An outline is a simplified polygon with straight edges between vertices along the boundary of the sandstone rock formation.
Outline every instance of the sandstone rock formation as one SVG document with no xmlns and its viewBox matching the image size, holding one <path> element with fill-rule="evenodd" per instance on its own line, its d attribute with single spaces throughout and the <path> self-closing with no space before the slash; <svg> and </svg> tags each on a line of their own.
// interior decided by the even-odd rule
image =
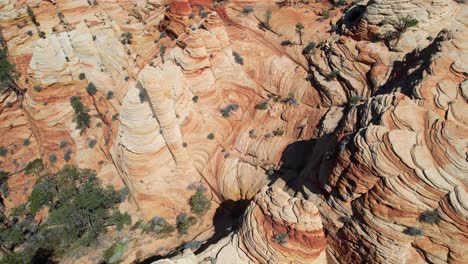
<svg viewBox="0 0 468 264">
<path fill-rule="evenodd" d="M 209 260 L 216 259 L 217 262 L 226 263 L 327 263 L 325 251 L 326 242 L 318 209 L 310 202 L 303 199 L 289 197 L 287 193 L 277 187 L 264 187 L 256 196 L 246 211 L 243 217 L 243 224 L 239 231 L 225 238 L 196 256 L 190 251 L 186 251 L 184 255 L 154 262 L 153 264 L 176 263 L 210 263 Z"/>
<path fill-rule="evenodd" d="M 36 178 L 24 175 L 23 169 L 31 159 L 41 158 L 52 172 L 67 164 L 94 169 L 102 180 L 117 187 L 128 186 L 131 199 L 120 206 L 131 214 L 133 223 L 161 216 L 174 226 L 179 214 L 190 213 L 189 199 L 194 192 L 193 186 L 205 186 L 212 206 L 185 235 L 172 234 L 163 239 L 127 227 L 120 233 L 109 230 L 97 250 L 89 249 L 78 258 L 63 256 L 65 263 L 99 263 L 103 251 L 124 235 L 129 248 L 122 262 L 129 263 L 191 247 L 186 242 L 198 245 L 174 258 L 161 260 L 155 263 L 375 263 L 468 263 L 467 241 L 468 107 L 467 6 L 456 1 L 442 0 L 434 1 L 374 0 L 340 4 L 335 1 L 288 1 L 281 7 L 273 1 L 225 1 L 213 4 L 205 0 L 141 1 L 22 1 L 0 0 L 0 32 L 5 42 L 9 61 L 15 65 L 17 91 L 0 95 L 0 168 L 8 173 L 9 197 L 1 197 L 6 212 L 26 201 Z M 250 203 L 236 225 L 218 227 L 217 216 L 226 209 L 225 204 Z M 81 132 L 76 126 L 75 113 L 70 103 L 70 96 L 80 96 L 90 115 L 90 127 Z M 418 24 L 399 34 L 398 39 L 386 40 L 385 33 L 396 31 L 391 22 L 408 17 L 417 18 Z M 436 212 L 438 220 L 431 224 L 420 219 L 426 211 Z M 97 88 L 95 93 L 86 92 L 90 82 Z M 302 34 L 295 29 L 298 23 L 305 25 Z"/>
</svg>

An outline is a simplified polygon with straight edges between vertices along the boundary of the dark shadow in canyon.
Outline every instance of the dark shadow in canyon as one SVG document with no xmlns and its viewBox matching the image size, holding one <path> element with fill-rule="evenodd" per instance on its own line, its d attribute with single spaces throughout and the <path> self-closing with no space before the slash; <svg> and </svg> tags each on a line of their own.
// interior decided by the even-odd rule
<svg viewBox="0 0 468 264">
<path fill-rule="evenodd" d="M 247 208 L 250 203 L 250 200 L 243 200 L 235 201 L 231 200 L 227 200 L 222 202 L 216 211 L 213 219 L 214 231 L 214 235 L 203 244 L 200 248 L 195 251 L 195 254 L 199 254 L 213 244 L 216 244 L 218 241 L 227 236 L 232 232 L 238 230 L 242 223 L 242 218 Z"/>
<path fill-rule="evenodd" d="M 227 200 L 222 202 L 216 210 L 213 220 L 214 232 L 213 236 L 204 243 L 195 248 L 190 248 L 189 243 L 195 244 L 196 240 L 190 241 L 178 247 L 166 254 L 150 257 L 138 263 L 141 264 L 150 264 L 158 260 L 175 257 L 183 252 L 187 248 L 194 250 L 194 254 L 198 254 L 205 250 L 210 246 L 216 243 L 231 233 L 239 229 L 239 228 L 242 223 L 242 218 L 251 200 L 241 200 L 237 201 L 231 200 Z"/>
<path fill-rule="evenodd" d="M 411 52 L 406 54 L 402 61 L 394 61 L 392 71 L 388 80 L 380 89 L 376 94 L 387 94 L 395 91 L 399 91 L 408 96 L 413 97 L 414 92 L 413 89 L 419 86 L 425 76 L 425 72 L 431 73 L 430 67 L 433 59 L 441 50 L 442 43 L 450 38 L 450 33 L 443 30 L 438 35 L 429 45 L 421 50 L 415 49 Z"/>
</svg>

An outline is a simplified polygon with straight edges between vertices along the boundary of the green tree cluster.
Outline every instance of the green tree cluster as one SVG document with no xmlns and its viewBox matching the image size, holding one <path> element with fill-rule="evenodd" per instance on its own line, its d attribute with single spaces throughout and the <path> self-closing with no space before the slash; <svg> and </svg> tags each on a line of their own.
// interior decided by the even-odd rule
<svg viewBox="0 0 468 264">
<path fill-rule="evenodd" d="M 75 112 L 75 115 L 73 120 L 76 124 L 76 128 L 80 130 L 82 134 L 86 129 L 90 127 L 90 116 L 88 113 L 89 111 L 84 105 L 81 101 L 81 98 L 78 96 L 74 96 L 70 97 L 70 102 Z"/>
<path fill-rule="evenodd" d="M 0 263 L 17 263 L 14 261 L 21 261 L 18 263 L 29 263 L 39 249 L 50 251 L 55 258 L 67 252 L 71 247 L 84 246 L 89 246 L 94 243 L 100 234 L 105 233 L 108 226 L 115 226 L 120 229 L 127 224 L 131 224 L 130 215 L 121 213 L 117 208 L 117 204 L 123 201 L 128 193 L 125 189 L 116 190 L 111 186 L 102 186 L 94 171 L 87 169 L 81 169 L 75 166 L 67 165 L 55 174 L 41 173 L 26 203 L 15 208 L 9 218 L 3 218 L 0 224 L 0 245 L 4 251 L 5 257 L 1 258 Z M 40 224 L 35 219 L 35 215 L 47 207 L 48 215 Z"/>
</svg>

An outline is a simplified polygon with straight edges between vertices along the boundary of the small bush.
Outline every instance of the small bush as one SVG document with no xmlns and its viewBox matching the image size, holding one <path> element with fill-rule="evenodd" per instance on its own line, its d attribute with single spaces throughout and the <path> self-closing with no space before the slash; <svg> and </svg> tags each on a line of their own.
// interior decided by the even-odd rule
<svg viewBox="0 0 468 264">
<path fill-rule="evenodd" d="M 220 110 L 221 113 L 223 117 L 227 118 L 231 116 L 233 111 L 234 112 L 237 111 L 239 109 L 239 105 L 237 104 L 230 104 Z"/>
<path fill-rule="evenodd" d="M 211 206 L 211 202 L 209 198 L 205 195 L 205 192 L 201 190 L 203 189 L 198 189 L 195 194 L 190 197 L 189 203 L 191 208 L 191 212 L 192 212 L 198 215 L 203 215 L 205 212 L 209 210 Z"/>
<path fill-rule="evenodd" d="M 247 14 L 252 13 L 254 10 L 254 8 L 249 6 L 247 6 L 242 9 L 242 13 Z"/>
<path fill-rule="evenodd" d="M 326 77 L 326 80 L 329 81 L 335 80 L 338 76 L 339 75 L 339 71 L 335 70 L 331 71 Z"/>
<path fill-rule="evenodd" d="M 121 241 L 119 241 L 111 246 L 110 248 L 104 251 L 104 257 L 103 255 L 105 262 L 111 264 L 118 263 L 123 259 L 128 248 L 127 244 Z"/>
<path fill-rule="evenodd" d="M 36 85 L 33 87 L 36 92 L 41 92 L 42 91 L 42 87 L 37 85 Z"/>
<path fill-rule="evenodd" d="M 68 141 L 66 140 L 62 140 L 60 143 L 60 148 L 62 149 L 66 147 L 68 143 Z"/>
<path fill-rule="evenodd" d="M 252 128 L 249 132 L 249 137 L 252 138 L 256 138 L 255 130 L 253 129 Z"/>
<path fill-rule="evenodd" d="M 56 163 L 57 162 L 57 158 L 55 154 L 50 154 L 48 158 L 51 163 Z"/>
<path fill-rule="evenodd" d="M 209 140 L 213 140 L 215 137 L 214 133 L 209 133 L 207 137 Z"/>
<path fill-rule="evenodd" d="M 327 9 L 323 9 L 321 13 L 322 18 L 324 19 L 328 19 L 330 14 L 329 15 L 329 10 Z"/>
<path fill-rule="evenodd" d="M 419 236 L 423 235 L 423 231 L 421 229 L 414 227 L 408 227 L 402 232 L 405 234 L 412 236 Z"/>
<path fill-rule="evenodd" d="M 198 102 L 199 96 L 193 96 L 192 99 L 193 102 L 196 103 Z"/>
<path fill-rule="evenodd" d="M 141 103 L 143 103 L 148 101 L 148 96 L 145 89 L 143 88 L 142 87 L 139 91 L 139 98 Z"/>
<path fill-rule="evenodd" d="M 418 217 L 418 219 L 419 221 L 433 225 L 434 224 L 438 224 L 441 222 L 441 218 L 438 211 L 436 210 L 428 210 L 424 212 Z"/>
<path fill-rule="evenodd" d="M 82 80 L 86 79 L 86 77 L 85 73 L 81 72 L 79 75 L 79 79 Z"/>
<path fill-rule="evenodd" d="M 23 146 L 28 146 L 30 144 L 30 140 L 28 138 L 24 138 L 23 141 Z"/>
<path fill-rule="evenodd" d="M 282 136 L 284 134 L 284 130 L 280 128 L 277 128 L 277 129 L 273 131 L 273 135 L 276 136 Z"/>
<path fill-rule="evenodd" d="M 314 42 L 309 42 L 303 50 L 302 53 L 304 55 L 310 54 L 312 50 L 313 51 L 316 47 L 316 43 Z"/>
<path fill-rule="evenodd" d="M 355 105 L 360 102 L 362 98 L 358 95 L 353 95 L 349 100 L 349 104 L 351 105 Z"/>
<path fill-rule="evenodd" d="M 177 229 L 180 235 L 184 235 L 188 233 L 189 228 L 195 224 L 196 224 L 197 220 L 196 218 L 192 216 L 189 217 L 188 218 L 186 213 L 181 213 L 176 217 Z"/>
<path fill-rule="evenodd" d="M 118 120 L 119 115 L 120 114 L 116 113 L 112 116 L 112 120 L 114 121 Z"/>
<path fill-rule="evenodd" d="M 114 97 L 114 92 L 112 91 L 108 91 L 106 97 L 108 100 L 115 98 Z"/>
<path fill-rule="evenodd" d="M 67 163 L 71 158 L 71 154 L 72 152 L 71 150 L 67 150 L 64 154 L 64 159 Z"/>
<path fill-rule="evenodd" d="M 125 32 L 121 34 L 121 43 L 125 45 L 126 44 L 131 44 L 133 40 L 133 37 L 131 33 L 129 32 Z"/>
<path fill-rule="evenodd" d="M 406 31 L 408 28 L 417 26 L 419 23 L 419 21 L 418 20 L 408 16 L 408 17 L 401 18 L 396 21 L 391 21 L 390 23 L 398 32 L 402 33 L 406 32 Z"/>
<path fill-rule="evenodd" d="M 278 233 L 273 235 L 273 239 L 276 243 L 281 244 L 285 244 L 287 242 L 288 234 L 286 233 Z"/>
<path fill-rule="evenodd" d="M 232 54 L 234 57 L 236 63 L 240 65 L 244 65 L 244 63 L 243 59 L 239 53 L 233 51 Z"/>
<path fill-rule="evenodd" d="M 89 83 L 88 84 L 86 88 L 87 93 L 90 95 L 95 95 L 97 91 L 97 89 L 95 85 L 91 82 Z"/>
<path fill-rule="evenodd" d="M 5 157 L 7 155 L 8 151 L 5 147 L 1 146 L 3 147 L 0 147 L 0 156 Z"/>
<path fill-rule="evenodd" d="M 291 93 L 288 94 L 288 97 L 281 100 L 282 103 L 290 105 L 295 105 L 297 104 L 297 100 L 294 95 L 295 94 L 291 92 Z"/>
<path fill-rule="evenodd" d="M 346 1 L 344 0 L 338 0 L 336 1 L 335 2 L 335 6 L 343 6 L 347 5 Z"/>
<path fill-rule="evenodd" d="M 92 139 L 88 141 L 88 145 L 91 149 L 92 148 L 96 145 L 97 141 L 94 139 Z"/>
<path fill-rule="evenodd" d="M 44 170 L 45 168 L 45 167 L 41 159 L 35 159 L 27 164 L 24 169 L 24 170 L 27 175 L 34 175 L 38 174 Z"/>
<path fill-rule="evenodd" d="M 258 110 L 264 110 L 268 109 L 268 102 L 266 101 L 264 101 L 259 103 L 254 107 Z"/>
<path fill-rule="evenodd" d="M 167 222 L 164 218 L 158 217 L 154 217 L 145 225 L 141 225 L 141 230 L 142 228 L 143 232 L 156 234 L 159 237 L 165 237 L 169 235 L 175 231 L 175 228 Z"/>
</svg>

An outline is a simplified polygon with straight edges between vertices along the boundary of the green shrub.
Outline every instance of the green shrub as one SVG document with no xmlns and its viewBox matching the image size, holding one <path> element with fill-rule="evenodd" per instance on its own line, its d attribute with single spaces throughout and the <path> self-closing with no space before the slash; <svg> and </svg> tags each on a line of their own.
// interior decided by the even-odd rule
<svg viewBox="0 0 468 264">
<path fill-rule="evenodd" d="M 419 23 L 419 21 L 418 20 L 408 16 L 407 17 L 401 18 L 395 21 L 391 21 L 390 23 L 398 32 L 402 33 L 406 32 L 408 28 L 417 26 Z"/>
<path fill-rule="evenodd" d="M 29 199 L 31 212 L 37 211 L 46 205 L 50 209 L 47 224 L 54 227 L 52 232 L 59 232 L 61 243 L 71 244 L 76 242 L 83 245 L 88 245 L 97 238 L 98 235 L 104 231 L 106 226 L 115 225 L 120 222 L 128 223 L 128 216 L 122 214 L 116 210 L 115 205 L 123 201 L 125 197 L 125 192 L 115 190 L 112 186 L 102 187 L 100 181 L 94 172 L 90 170 L 66 165 L 56 175 L 50 176 L 43 176 L 35 185 Z M 116 221 L 116 219 L 123 219 L 123 221 Z"/>
<path fill-rule="evenodd" d="M 213 140 L 215 137 L 214 133 L 209 133 L 207 137 L 209 140 Z"/>
<path fill-rule="evenodd" d="M 143 228 L 143 232 L 155 234 L 160 238 L 169 236 L 169 235 L 175 231 L 175 228 L 167 222 L 164 218 L 158 217 L 154 217 L 145 225 L 141 225 L 142 230 Z"/>
<path fill-rule="evenodd" d="M 310 54 L 314 49 L 315 51 L 316 45 L 316 43 L 314 42 L 309 42 L 303 50 L 302 53 L 304 55 Z"/>
<path fill-rule="evenodd" d="M 287 242 L 288 234 L 286 233 L 278 233 L 273 235 L 273 239 L 276 243 L 281 244 L 285 244 Z"/>
<path fill-rule="evenodd" d="M 302 45 L 302 38 L 304 26 L 303 24 L 299 22 L 299 24 L 298 22 L 295 26 L 295 30 L 297 34 L 298 32 L 300 40 L 300 45 Z"/>
<path fill-rule="evenodd" d="M 35 159 L 27 164 L 24 169 L 25 173 L 28 175 L 36 175 L 42 172 L 45 168 L 45 167 L 41 159 Z"/>
<path fill-rule="evenodd" d="M 112 91 L 108 91 L 106 97 L 108 100 L 115 98 L 114 97 L 114 92 Z"/>
<path fill-rule="evenodd" d="M 76 128 L 83 132 L 90 126 L 90 115 L 88 114 L 89 110 L 85 107 L 81 101 L 81 98 L 78 96 L 73 96 L 70 98 L 70 102 L 75 112 L 74 121 L 76 124 Z"/>
<path fill-rule="evenodd" d="M 264 15 L 265 19 L 265 22 L 263 23 L 266 28 L 269 29 L 270 29 L 270 21 L 272 17 L 272 11 L 268 9 L 269 10 L 266 10 Z"/>
<path fill-rule="evenodd" d="M 189 228 L 195 224 L 196 224 L 197 220 L 196 218 L 192 216 L 189 217 L 188 218 L 186 213 L 182 213 L 177 216 L 176 221 L 177 225 L 177 229 L 180 235 L 184 235 L 188 233 Z"/>
<path fill-rule="evenodd" d="M 105 251 L 104 252 L 104 259 L 107 263 L 111 264 L 118 263 L 123 259 L 128 248 L 127 244 L 123 241 L 119 241 L 111 246 L 110 248 Z"/>
<path fill-rule="evenodd" d="M 202 215 L 207 212 L 210 208 L 211 206 L 211 202 L 209 198 L 208 198 L 203 190 L 204 189 L 199 188 L 194 195 L 191 196 L 189 202 L 191 208 L 191 212 L 196 214 L 198 215 Z"/>
<path fill-rule="evenodd" d="M 97 89 L 95 85 L 92 82 L 88 83 L 88 84 L 86 88 L 86 92 L 87 91 L 89 95 L 95 95 L 97 91 Z"/>
<path fill-rule="evenodd" d="M 8 178 L 9 174 L 8 173 L 1 170 L 0 171 L 0 194 L 4 197 L 2 198 L 8 197 L 9 193 Z M 1 216 L 0 218 L 1 220 Z"/>
<path fill-rule="evenodd" d="M 67 163 L 71 158 L 71 154 L 72 152 L 71 150 L 67 150 L 64 154 L 64 159 Z"/>
<path fill-rule="evenodd" d="M 2 36 L 1 34 L 0 37 L 0 94 L 4 93 L 6 91 L 15 86 L 13 75 L 14 71 L 14 65 L 11 64 L 8 59 L 8 53 L 6 47 L 6 45 Z"/>
<path fill-rule="evenodd" d="M 68 143 L 68 141 L 66 140 L 62 140 L 60 143 L 60 148 L 62 149 L 66 147 Z"/>
<path fill-rule="evenodd" d="M 51 163 L 56 163 L 57 162 L 57 158 L 55 154 L 50 154 L 48 158 Z"/>
<path fill-rule="evenodd" d="M 126 44 L 131 44 L 133 40 L 133 37 L 131 33 L 129 32 L 125 32 L 121 34 L 121 43 L 125 45 Z"/>
<path fill-rule="evenodd" d="M 148 96 L 145 89 L 143 88 L 142 87 L 139 91 L 139 98 L 141 103 L 143 103 L 148 101 Z"/>
<path fill-rule="evenodd" d="M 412 236 L 419 236 L 423 235 L 423 231 L 421 229 L 414 227 L 408 227 L 402 232 L 405 234 Z"/>
<path fill-rule="evenodd" d="M 111 186 L 103 187 L 93 171 L 86 169 L 80 169 L 74 166 L 65 166 L 58 172 L 54 174 L 42 173 L 38 178 L 28 199 L 28 204 L 22 204 L 13 210 L 13 218 L 4 219 L 0 223 L 0 243 L 3 249 L 25 257 L 19 262 L 12 263 L 37 263 L 32 258 L 39 249 L 48 249 L 54 259 L 70 250 L 79 246 L 87 246 L 94 242 L 99 235 L 106 231 L 107 227 L 114 225 L 121 229 L 125 224 L 131 223 L 130 216 L 119 212 L 116 205 L 124 200 L 128 192 L 124 190 L 117 191 Z M 49 210 L 46 219 L 40 223 L 34 220 L 35 214 L 45 207 Z M 5 258 L 1 258 L 0 263 L 4 263 Z"/>
<path fill-rule="evenodd" d="M 258 110 L 264 110 L 268 109 L 269 104 L 268 103 L 267 101 L 264 101 L 259 103 L 254 107 Z"/>
<path fill-rule="evenodd" d="M 221 109 L 220 110 L 221 113 L 223 117 L 227 118 L 231 116 L 233 112 L 237 111 L 239 109 L 239 105 L 237 104 L 228 104 L 227 106 Z"/>
<path fill-rule="evenodd" d="M 335 2 L 335 6 L 343 6 L 347 5 L 346 1 L 344 0 L 338 0 L 336 1 Z"/>
<path fill-rule="evenodd" d="M 240 65 L 244 65 L 244 63 L 243 59 L 239 53 L 233 51 L 232 54 L 234 58 L 236 63 Z"/>
<path fill-rule="evenodd" d="M 91 149 L 92 148 L 96 145 L 97 141 L 94 139 L 92 139 L 88 141 L 88 145 Z"/>
<path fill-rule="evenodd" d="M 30 144 L 30 140 L 28 138 L 24 138 L 23 141 L 23 146 L 28 146 Z"/>
<path fill-rule="evenodd" d="M 0 156 L 5 157 L 7 155 L 8 151 L 5 147 L 1 146 L 3 147 L 0 147 Z"/>
<path fill-rule="evenodd" d="M 247 7 L 243 7 L 242 12 L 242 13 L 247 14 L 252 13 L 254 10 L 254 8 L 250 6 L 245 6 Z"/>
<path fill-rule="evenodd" d="M 276 136 L 282 136 L 284 134 L 284 130 L 280 128 L 277 128 L 277 129 L 273 131 L 273 135 Z"/>
<path fill-rule="evenodd" d="M 42 91 L 42 87 L 37 85 L 36 85 L 33 87 L 35 91 L 40 92 Z"/>
<path fill-rule="evenodd" d="M 351 105 L 355 105 L 359 103 L 360 102 L 362 98 L 358 95 L 353 95 L 349 100 L 349 104 Z"/>
<path fill-rule="evenodd" d="M 331 71 L 326 77 L 326 80 L 329 81 L 335 80 L 338 76 L 339 75 L 339 71 L 335 70 Z"/>
<path fill-rule="evenodd" d="M 436 210 L 425 210 L 418 218 L 418 220 L 421 222 L 427 223 L 432 225 L 434 224 L 438 224 L 441 222 L 441 218 L 438 211 Z"/>
<path fill-rule="evenodd" d="M 330 14 L 328 9 L 322 9 L 321 15 L 323 19 L 328 19 Z"/>
<path fill-rule="evenodd" d="M 85 73 L 81 72 L 79 75 L 79 79 L 82 80 L 86 79 L 86 77 Z"/>
<path fill-rule="evenodd" d="M 193 102 L 196 103 L 198 102 L 199 96 L 193 96 L 192 99 Z"/>
</svg>

